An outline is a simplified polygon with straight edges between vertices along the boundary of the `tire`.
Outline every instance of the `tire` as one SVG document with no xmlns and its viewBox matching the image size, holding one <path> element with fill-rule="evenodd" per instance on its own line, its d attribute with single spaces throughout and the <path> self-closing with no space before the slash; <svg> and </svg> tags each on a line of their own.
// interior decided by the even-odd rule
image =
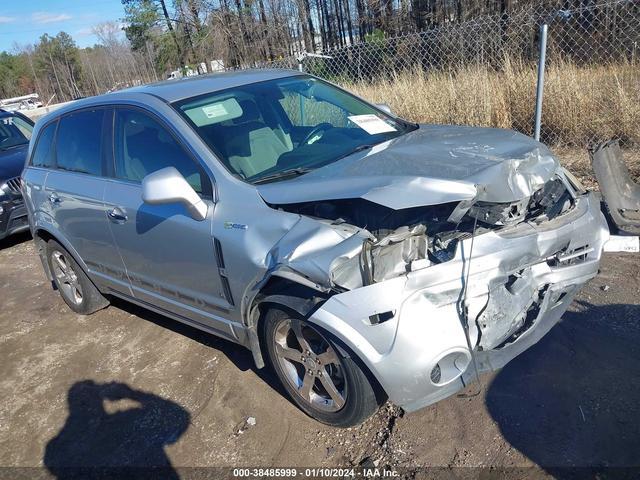
<svg viewBox="0 0 640 480">
<path fill-rule="evenodd" d="M 57 241 L 51 240 L 47 243 L 46 252 L 47 260 L 50 271 L 53 277 L 53 281 L 61 296 L 70 309 L 77 313 L 87 315 L 91 314 L 108 306 L 109 302 L 99 291 L 87 276 L 72 256 Z"/>
<path fill-rule="evenodd" d="M 343 355 L 344 347 L 339 348 L 335 337 L 322 329 L 306 321 L 292 311 L 270 308 L 263 317 L 262 341 L 270 364 L 292 401 L 309 416 L 325 424 L 340 427 L 349 427 L 360 423 L 377 411 L 382 401 L 360 363 L 353 355 Z"/>
</svg>

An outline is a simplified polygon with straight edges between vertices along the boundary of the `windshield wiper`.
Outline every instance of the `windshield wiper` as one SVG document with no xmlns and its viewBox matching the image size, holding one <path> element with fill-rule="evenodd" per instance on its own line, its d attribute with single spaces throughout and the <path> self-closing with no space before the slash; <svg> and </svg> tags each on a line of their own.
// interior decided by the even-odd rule
<svg viewBox="0 0 640 480">
<path fill-rule="evenodd" d="M 355 153 L 365 150 L 367 150 L 375 146 L 377 144 L 364 144 L 358 146 L 346 153 L 335 158 L 332 162 L 342 159 Z"/>
<path fill-rule="evenodd" d="M 278 179 L 297 176 L 302 175 L 311 171 L 313 169 L 307 168 L 298 167 L 289 169 L 277 172 L 261 177 L 251 183 L 255 184 L 259 184 L 264 183 Z"/>
</svg>

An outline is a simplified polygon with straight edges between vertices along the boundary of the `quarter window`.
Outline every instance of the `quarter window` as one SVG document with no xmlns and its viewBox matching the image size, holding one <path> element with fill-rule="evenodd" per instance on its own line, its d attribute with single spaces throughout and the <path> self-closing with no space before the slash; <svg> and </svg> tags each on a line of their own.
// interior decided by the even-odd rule
<svg viewBox="0 0 640 480">
<path fill-rule="evenodd" d="M 40 167 L 45 167 L 52 168 L 54 163 L 53 148 L 53 144 L 57 123 L 54 121 L 43 128 L 40 134 L 32 156 L 31 163 L 33 166 Z"/>
<path fill-rule="evenodd" d="M 203 193 L 203 185 L 206 185 L 205 175 L 200 168 L 164 127 L 148 115 L 136 110 L 127 110 L 123 109 L 117 111 L 115 129 L 115 174 L 117 178 L 139 182 L 147 175 L 166 167 L 173 166 L 180 172 L 196 192 Z"/>
<path fill-rule="evenodd" d="M 58 130 L 56 147 L 57 167 L 59 169 L 102 176 L 102 162 L 101 145 L 103 122 L 106 110 L 102 109 L 77 111 L 62 117 Z"/>
</svg>

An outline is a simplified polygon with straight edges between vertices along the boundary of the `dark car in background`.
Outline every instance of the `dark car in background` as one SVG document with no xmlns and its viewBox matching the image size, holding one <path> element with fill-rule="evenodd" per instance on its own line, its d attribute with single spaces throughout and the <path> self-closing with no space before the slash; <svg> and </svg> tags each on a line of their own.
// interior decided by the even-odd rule
<svg viewBox="0 0 640 480">
<path fill-rule="evenodd" d="M 29 118 L 17 112 L 7 112 L 0 109 L 0 239 L 17 232 L 28 229 L 27 211 L 22 198 L 20 176 L 24 166 L 28 150 L 29 141 L 33 130 L 34 124 Z"/>
</svg>

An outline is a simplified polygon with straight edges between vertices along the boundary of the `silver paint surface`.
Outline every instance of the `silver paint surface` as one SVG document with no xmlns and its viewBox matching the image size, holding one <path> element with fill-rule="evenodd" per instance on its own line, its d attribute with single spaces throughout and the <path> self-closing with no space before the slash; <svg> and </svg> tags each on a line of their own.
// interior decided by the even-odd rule
<svg viewBox="0 0 640 480">
<path fill-rule="evenodd" d="M 396 209 L 438 204 L 474 198 L 485 202 L 510 202 L 529 196 L 551 178 L 559 166 L 558 161 L 544 145 L 516 132 L 498 129 L 457 126 L 421 125 L 419 129 L 363 152 L 358 153 L 292 180 L 258 186 L 259 192 L 267 202 L 275 204 L 295 203 L 328 199 L 363 198 Z"/>
</svg>

